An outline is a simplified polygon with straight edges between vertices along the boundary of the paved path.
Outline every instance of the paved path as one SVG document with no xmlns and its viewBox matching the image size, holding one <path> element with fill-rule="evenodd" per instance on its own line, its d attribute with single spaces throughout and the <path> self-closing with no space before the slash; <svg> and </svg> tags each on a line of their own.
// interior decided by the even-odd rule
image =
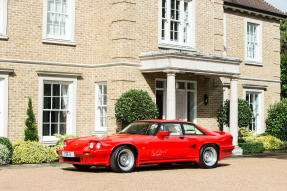
<svg viewBox="0 0 287 191">
<path fill-rule="evenodd" d="M 103 168 L 93 168 L 88 171 L 77 171 L 71 165 L 55 166 L 37 166 L 33 168 L 29 167 L 7 168 L 0 168 L 0 191 L 54 191 L 59 190 L 63 191 L 67 190 L 72 191 L 89 191 L 93 190 L 97 191 L 104 190 L 127 190 L 131 191 L 136 190 L 162 190 L 181 191 L 190 190 L 194 191 L 198 190 L 203 191 L 231 191 L 236 190 L 249 191 L 267 191 L 271 190 L 278 191 L 287 191 L 287 154 L 264 157 L 256 157 L 232 158 L 221 161 L 219 167 L 215 169 L 202 169 L 190 164 L 173 165 L 169 167 L 147 166 L 138 168 L 134 173 L 122 174 L 110 172 Z"/>
</svg>

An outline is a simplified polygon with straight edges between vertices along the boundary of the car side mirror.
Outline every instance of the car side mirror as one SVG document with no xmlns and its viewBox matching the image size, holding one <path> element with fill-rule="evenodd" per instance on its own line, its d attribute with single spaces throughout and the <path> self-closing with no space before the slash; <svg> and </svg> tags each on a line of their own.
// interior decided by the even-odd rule
<svg viewBox="0 0 287 191">
<path fill-rule="evenodd" d="M 157 134 L 157 136 L 161 137 L 168 136 L 170 135 L 169 131 L 159 131 Z"/>
</svg>

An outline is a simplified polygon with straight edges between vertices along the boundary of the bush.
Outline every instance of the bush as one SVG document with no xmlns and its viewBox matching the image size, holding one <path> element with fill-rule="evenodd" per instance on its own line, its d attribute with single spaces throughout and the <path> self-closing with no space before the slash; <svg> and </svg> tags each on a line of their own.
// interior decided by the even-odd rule
<svg viewBox="0 0 287 191">
<path fill-rule="evenodd" d="M 4 145 L 8 148 L 9 152 L 9 156 L 11 160 L 12 157 L 13 151 L 12 145 L 9 139 L 5 137 L 0 137 L 0 144 Z"/>
<path fill-rule="evenodd" d="M 284 141 L 283 144 L 283 146 L 282 146 L 284 150 L 287 150 L 287 141 Z"/>
<path fill-rule="evenodd" d="M 12 163 L 15 164 L 36 164 L 53 162 L 58 160 L 58 156 L 56 152 L 56 148 L 54 147 L 49 148 L 51 147 L 46 146 L 41 143 L 37 142 L 25 141 L 16 141 L 13 145 L 14 153 L 13 151 Z"/>
<path fill-rule="evenodd" d="M 246 137 L 243 139 L 247 142 L 258 142 L 263 144 L 265 150 L 268 151 L 279 150 L 283 148 L 283 144 L 281 140 L 273 136 L 269 135 L 265 136 L 254 136 Z"/>
<path fill-rule="evenodd" d="M 262 143 L 258 142 L 247 142 L 243 143 L 239 143 L 239 146 L 243 149 L 243 153 L 246 154 L 258 153 L 262 153 L 264 151 L 264 147 Z"/>
<path fill-rule="evenodd" d="M 57 147 L 61 147 L 58 149 L 61 149 L 62 148 L 64 144 L 64 140 L 69 139 L 77 138 L 79 136 L 71 135 L 64 135 L 66 136 L 58 134 L 54 134 L 53 136 L 54 136 L 59 139 L 59 140 L 56 145 Z"/>
<path fill-rule="evenodd" d="M 253 117 L 252 111 L 247 101 L 242 99 L 238 99 L 238 126 L 239 128 L 243 127 L 247 127 L 252 121 L 252 115 Z M 219 110 L 217 115 L 219 126 L 222 130 L 224 125 L 225 125 L 229 127 L 230 109 L 230 100 L 226 100 Z"/>
<path fill-rule="evenodd" d="M 11 160 L 10 153 L 10 152 L 6 145 L 0 144 L 0 165 L 4 165 L 9 164 Z"/>
<path fill-rule="evenodd" d="M 268 116 L 266 120 L 266 132 L 278 138 L 283 141 L 287 141 L 287 125 L 286 121 L 287 117 L 287 100 L 285 97 L 285 99 L 270 106 L 269 110 L 268 111 Z"/>
<path fill-rule="evenodd" d="M 152 119 L 156 119 L 157 118 L 159 114 L 157 106 L 152 100 L 151 98 L 146 91 L 140 90 L 131 89 L 123 94 L 121 96 L 117 101 L 115 105 L 115 114 L 118 122 L 119 122 L 125 125 L 130 123 L 136 120 Z"/>
<path fill-rule="evenodd" d="M 37 127 L 35 119 L 35 116 L 33 111 L 32 102 L 31 98 L 29 97 L 28 101 L 27 116 L 28 116 L 25 122 L 26 127 L 24 131 L 25 137 L 25 141 L 38 141 L 39 139 L 37 132 Z"/>
</svg>

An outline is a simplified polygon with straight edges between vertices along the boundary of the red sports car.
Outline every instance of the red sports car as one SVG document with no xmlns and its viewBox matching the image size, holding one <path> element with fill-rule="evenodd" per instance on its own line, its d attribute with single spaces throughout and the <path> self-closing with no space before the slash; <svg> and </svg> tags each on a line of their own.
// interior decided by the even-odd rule
<svg viewBox="0 0 287 191">
<path fill-rule="evenodd" d="M 129 172 L 133 171 L 135 167 L 142 164 L 155 163 L 164 163 L 190 161 L 196 162 L 203 168 L 212 168 L 217 167 L 218 161 L 223 158 L 231 156 L 234 148 L 232 144 L 232 137 L 229 133 L 221 132 L 212 132 L 190 122 L 171 120 L 144 120 L 133 122 L 124 129 L 118 134 L 98 138 L 93 136 L 65 140 L 63 149 L 57 151 L 61 162 L 73 164 L 77 169 L 86 169 L 92 166 L 101 165 L 109 166 L 114 172 Z"/>
</svg>

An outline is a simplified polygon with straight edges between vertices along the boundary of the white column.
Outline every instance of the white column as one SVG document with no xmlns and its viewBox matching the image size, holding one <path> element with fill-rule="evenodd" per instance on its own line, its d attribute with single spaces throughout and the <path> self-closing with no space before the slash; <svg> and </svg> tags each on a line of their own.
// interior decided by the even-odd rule
<svg viewBox="0 0 287 191">
<path fill-rule="evenodd" d="M 230 133 L 232 134 L 233 138 L 233 144 L 235 147 L 235 149 L 233 151 L 233 155 L 242 155 L 242 150 L 238 145 L 238 106 L 238 87 L 237 83 L 238 83 L 237 79 L 232 78 L 231 80 L 230 87 Z"/>
<path fill-rule="evenodd" d="M 166 119 L 169 120 L 175 120 L 176 118 L 176 95 L 175 78 L 175 74 L 174 72 L 171 72 L 167 73 L 167 91 L 166 108 Z"/>
</svg>

